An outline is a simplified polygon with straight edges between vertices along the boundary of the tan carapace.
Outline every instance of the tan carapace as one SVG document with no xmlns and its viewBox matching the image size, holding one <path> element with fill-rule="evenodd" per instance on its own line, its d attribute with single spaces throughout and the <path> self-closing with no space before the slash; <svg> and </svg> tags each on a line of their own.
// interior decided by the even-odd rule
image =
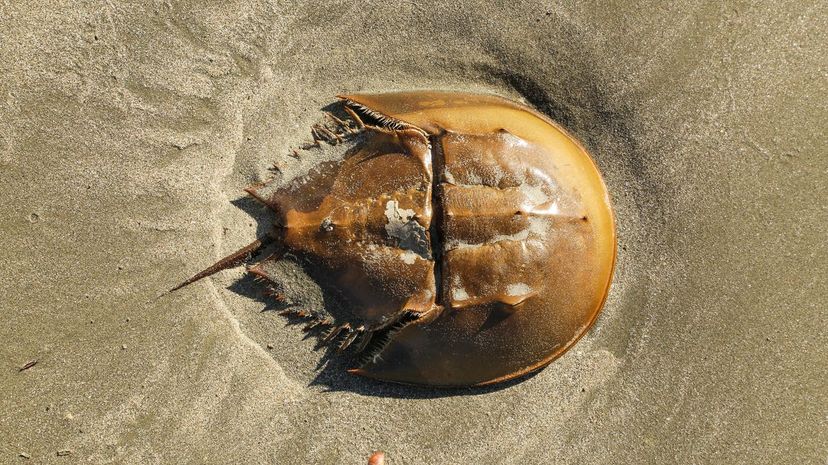
<svg viewBox="0 0 828 465">
<path fill-rule="evenodd" d="M 441 386 L 467 386 L 497 383 L 540 369 L 570 348 L 594 323 L 608 292 L 615 262 L 615 229 L 607 190 L 593 161 L 581 145 L 551 120 L 527 107 L 496 96 L 446 92 L 406 92 L 341 96 L 348 119 L 331 116 L 338 128 L 314 126 L 314 139 L 333 143 L 358 134 L 361 143 L 340 161 L 324 163 L 285 186 L 267 183 L 249 188 L 248 192 L 279 215 L 270 235 L 231 255 L 178 287 L 239 263 L 267 244 L 278 243 L 278 252 L 247 268 L 277 291 L 279 284 L 267 268 L 287 251 L 312 265 L 342 297 L 351 311 L 345 322 L 317 312 L 291 310 L 293 315 L 307 317 L 311 327 L 323 328 L 322 339 L 343 349 L 352 346 L 359 355 L 353 373 L 393 382 Z"/>
</svg>

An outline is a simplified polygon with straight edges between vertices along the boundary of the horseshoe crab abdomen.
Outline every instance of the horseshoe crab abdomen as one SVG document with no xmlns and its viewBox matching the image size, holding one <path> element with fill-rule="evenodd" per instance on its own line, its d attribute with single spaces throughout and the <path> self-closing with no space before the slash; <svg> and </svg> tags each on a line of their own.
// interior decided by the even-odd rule
<svg viewBox="0 0 828 465">
<path fill-rule="evenodd" d="M 375 134 L 338 165 L 314 172 L 284 188 L 269 192 L 266 185 L 251 192 L 281 214 L 281 230 L 284 247 L 308 262 L 331 280 L 347 301 L 359 323 L 367 327 L 380 326 L 395 319 L 403 311 L 425 312 L 433 307 L 436 296 L 436 289 L 429 233 L 432 215 L 431 196 L 431 156 L 427 138 L 418 131 Z M 303 192 L 303 188 L 324 185 L 327 180 L 327 192 L 313 205 L 304 199 L 319 194 Z"/>
</svg>

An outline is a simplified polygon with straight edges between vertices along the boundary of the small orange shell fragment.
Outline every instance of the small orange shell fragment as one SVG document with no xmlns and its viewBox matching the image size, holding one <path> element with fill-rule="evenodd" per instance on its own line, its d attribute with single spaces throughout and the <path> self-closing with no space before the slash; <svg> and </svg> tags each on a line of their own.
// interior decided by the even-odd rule
<svg viewBox="0 0 828 465">
<path fill-rule="evenodd" d="M 368 461 L 368 465 L 384 465 L 385 463 L 385 456 L 384 452 L 380 451 L 375 451 L 370 456 Z"/>
</svg>

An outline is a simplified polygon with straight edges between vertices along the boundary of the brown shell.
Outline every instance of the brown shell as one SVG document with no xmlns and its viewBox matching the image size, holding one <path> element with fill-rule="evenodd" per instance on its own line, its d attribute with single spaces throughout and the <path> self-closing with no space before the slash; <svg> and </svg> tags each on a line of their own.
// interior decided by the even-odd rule
<svg viewBox="0 0 828 465">
<path fill-rule="evenodd" d="M 534 110 L 499 97 L 448 92 L 413 92 L 405 93 L 345 95 L 341 97 L 353 119 L 336 132 L 321 128 L 313 133 L 332 140 L 359 132 L 366 134 L 360 146 L 341 161 L 326 163 L 286 187 L 268 183 L 247 190 L 278 213 L 278 221 L 271 237 L 316 268 L 343 297 L 352 311 L 342 322 L 315 316 L 316 322 L 331 326 L 326 337 L 344 347 L 356 342 L 362 353 L 354 373 L 393 382 L 442 386 L 484 385 L 517 377 L 545 366 L 572 346 L 594 323 L 609 289 L 615 258 L 615 230 L 607 192 L 597 169 L 585 150 L 558 126 Z M 199 274 L 193 281 L 234 263 L 261 245 L 257 242 Z M 257 276 L 273 280 L 267 265 L 281 257 L 277 254 L 249 268 Z"/>
</svg>

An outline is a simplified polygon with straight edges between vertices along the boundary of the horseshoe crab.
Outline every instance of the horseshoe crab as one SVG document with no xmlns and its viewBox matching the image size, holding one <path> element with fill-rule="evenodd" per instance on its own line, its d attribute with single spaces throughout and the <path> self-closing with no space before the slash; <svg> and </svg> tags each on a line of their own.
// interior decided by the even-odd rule
<svg viewBox="0 0 828 465">
<path fill-rule="evenodd" d="M 613 271 L 616 246 L 614 222 L 607 190 L 593 161 L 582 146 L 551 120 L 526 106 L 495 96 L 445 92 L 405 92 L 397 93 L 340 95 L 345 115 L 329 117 L 335 124 L 313 126 L 314 141 L 334 143 L 359 136 L 359 145 L 340 161 L 324 163 L 285 186 L 266 183 L 248 188 L 246 192 L 272 209 L 278 219 L 269 235 L 232 254 L 175 288 L 241 263 L 268 244 L 277 244 L 277 253 L 247 267 L 279 299 L 279 284 L 267 267 L 287 253 L 306 261 L 336 287 L 352 312 L 342 320 L 313 311 L 287 310 L 292 316 L 307 319 L 309 328 L 324 328 L 320 338 L 342 350 L 352 347 L 358 355 L 352 373 L 392 382 L 439 386 L 477 386 L 504 381 L 541 369 L 570 348 L 593 325 L 607 295 Z"/>
</svg>

